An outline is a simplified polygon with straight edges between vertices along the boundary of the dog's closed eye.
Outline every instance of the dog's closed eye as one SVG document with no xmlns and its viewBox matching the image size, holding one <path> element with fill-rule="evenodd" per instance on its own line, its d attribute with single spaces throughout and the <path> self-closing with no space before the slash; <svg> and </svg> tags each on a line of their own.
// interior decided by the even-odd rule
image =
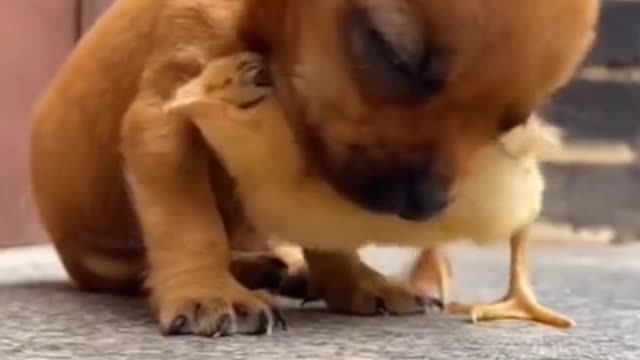
<svg viewBox="0 0 640 360">
<path fill-rule="evenodd" d="M 445 53 L 436 47 L 428 44 L 423 30 L 412 17 L 408 10 L 397 5 L 379 6 L 371 8 L 356 8 L 350 11 L 345 19 L 345 45 L 352 69 L 370 91 L 388 100 L 405 103 L 422 102 L 441 91 L 445 85 L 448 74 L 448 62 Z"/>
</svg>

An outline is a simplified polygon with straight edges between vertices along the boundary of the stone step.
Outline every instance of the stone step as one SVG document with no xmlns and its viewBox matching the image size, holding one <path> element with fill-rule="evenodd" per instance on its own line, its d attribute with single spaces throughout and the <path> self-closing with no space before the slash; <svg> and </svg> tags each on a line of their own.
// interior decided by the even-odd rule
<svg viewBox="0 0 640 360">
<path fill-rule="evenodd" d="M 640 170 L 635 166 L 626 165 L 556 164 L 546 164 L 544 168 L 547 179 L 547 190 L 542 218 L 552 223 L 568 224 L 578 229 L 585 228 L 600 228 L 605 227 L 615 229 L 616 238 L 640 238 Z"/>
<path fill-rule="evenodd" d="M 543 160 L 548 163 L 559 165 L 587 165 L 604 166 L 608 165 L 613 166 L 633 166 L 640 160 L 637 149 L 624 142 L 588 141 L 575 141 L 571 142 L 566 142 L 561 148 L 556 151 L 550 152 L 544 155 Z"/>
</svg>

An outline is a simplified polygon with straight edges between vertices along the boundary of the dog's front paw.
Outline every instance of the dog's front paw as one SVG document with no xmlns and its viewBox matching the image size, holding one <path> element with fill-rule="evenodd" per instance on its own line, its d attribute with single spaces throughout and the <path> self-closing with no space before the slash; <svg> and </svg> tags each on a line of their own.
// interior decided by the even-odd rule
<svg viewBox="0 0 640 360">
<path fill-rule="evenodd" d="M 326 268 L 320 269 L 310 266 L 311 274 L 312 295 L 324 299 L 330 310 L 342 313 L 365 315 L 379 315 L 383 314 L 402 315 L 425 313 L 431 308 L 443 308 L 442 302 L 434 298 L 416 293 L 403 284 L 386 277 L 353 257 L 347 264 L 346 258 L 340 261 L 332 261 L 335 267 L 328 272 Z"/>
<path fill-rule="evenodd" d="M 347 280 L 348 284 L 340 284 L 341 280 L 336 283 L 325 288 L 323 296 L 331 310 L 338 312 L 365 315 L 404 315 L 424 313 L 431 308 L 442 308 L 442 303 L 434 298 L 414 293 L 408 288 L 400 283 L 389 279 L 367 277 Z"/>
<path fill-rule="evenodd" d="M 284 322 L 279 312 L 272 304 L 272 300 L 268 293 L 261 291 L 251 291 L 232 280 L 213 282 L 204 287 L 200 286 L 173 288 L 167 287 L 153 292 L 153 301 L 162 333 L 168 335 L 196 335 L 208 337 L 217 337 L 237 334 L 252 335 L 270 334 L 274 328 L 280 325 L 284 328 Z"/>
</svg>

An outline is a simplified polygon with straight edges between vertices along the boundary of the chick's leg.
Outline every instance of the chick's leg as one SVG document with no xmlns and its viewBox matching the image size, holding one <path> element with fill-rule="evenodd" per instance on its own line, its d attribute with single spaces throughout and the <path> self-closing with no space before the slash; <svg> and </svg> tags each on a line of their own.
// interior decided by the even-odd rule
<svg viewBox="0 0 640 360">
<path fill-rule="evenodd" d="M 521 231 L 514 235 L 511 240 L 510 284 L 506 296 L 499 301 L 491 304 L 467 305 L 453 303 L 448 306 L 448 311 L 455 314 L 462 314 L 471 316 L 472 322 L 510 319 L 517 319 L 528 320 L 560 328 L 568 328 L 574 326 L 574 321 L 539 304 L 536 299 L 530 281 L 527 260 L 527 251 L 526 247 L 527 237 L 527 231 Z"/>
<path fill-rule="evenodd" d="M 450 293 L 451 286 L 452 270 L 450 262 L 444 250 L 436 247 L 435 247 L 421 252 L 410 274 L 409 283 L 411 287 L 420 293 L 427 293 L 435 291 L 437 297 L 445 304 L 448 302 Z"/>
</svg>

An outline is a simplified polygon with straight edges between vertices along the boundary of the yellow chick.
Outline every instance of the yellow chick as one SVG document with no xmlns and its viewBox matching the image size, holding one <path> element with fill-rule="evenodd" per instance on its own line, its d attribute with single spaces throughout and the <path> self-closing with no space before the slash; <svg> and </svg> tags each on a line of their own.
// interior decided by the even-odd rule
<svg viewBox="0 0 640 360">
<path fill-rule="evenodd" d="M 526 244 L 529 229 L 540 213 L 542 206 L 545 183 L 539 164 L 539 157 L 544 152 L 560 146 L 560 133 L 558 129 L 544 124 L 536 117 L 531 117 L 527 123 L 515 128 L 500 138 L 497 145 L 488 147 L 478 155 L 473 172 L 461 186 L 453 204 L 444 216 L 438 219 L 454 238 L 467 238 L 480 245 L 510 239 L 511 252 L 510 279 L 507 294 L 500 300 L 491 304 L 467 305 L 454 303 L 447 306 L 451 313 L 469 314 L 472 321 L 509 319 L 526 319 L 558 327 L 568 328 L 574 325 L 572 320 L 538 304 L 531 286 L 528 271 Z M 412 272 L 413 281 L 418 281 L 420 276 L 427 276 L 434 273 L 439 275 L 438 279 L 429 280 L 438 282 L 440 295 L 446 298 L 448 290 L 448 279 L 451 270 L 446 258 L 437 247 L 421 252 Z"/>
<path fill-rule="evenodd" d="M 256 86 L 253 80 L 261 71 L 258 65 L 238 74 L 221 73 L 223 59 L 211 62 L 199 76 L 182 87 L 165 107 L 166 111 L 193 122 L 219 157 L 236 183 L 238 193 L 251 220 L 262 231 L 273 234 L 306 248 L 331 251 L 351 251 L 370 244 L 408 246 L 429 249 L 457 240 L 468 239 L 480 244 L 511 239 L 511 272 L 509 289 L 506 296 L 495 304 L 469 306 L 453 303 L 448 307 L 452 312 L 469 314 L 473 320 L 512 318 L 527 319 L 561 327 L 572 326 L 572 321 L 539 305 L 532 291 L 527 270 L 525 244 L 528 230 L 541 210 L 544 182 L 536 156 L 542 151 L 559 143 L 559 133 L 533 117 L 525 124 L 515 128 L 477 154 L 471 174 L 459 187 L 453 202 L 441 215 L 427 221 L 413 222 L 389 215 L 371 213 L 348 201 L 308 168 L 280 107 L 267 86 Z"/>
</svg>

